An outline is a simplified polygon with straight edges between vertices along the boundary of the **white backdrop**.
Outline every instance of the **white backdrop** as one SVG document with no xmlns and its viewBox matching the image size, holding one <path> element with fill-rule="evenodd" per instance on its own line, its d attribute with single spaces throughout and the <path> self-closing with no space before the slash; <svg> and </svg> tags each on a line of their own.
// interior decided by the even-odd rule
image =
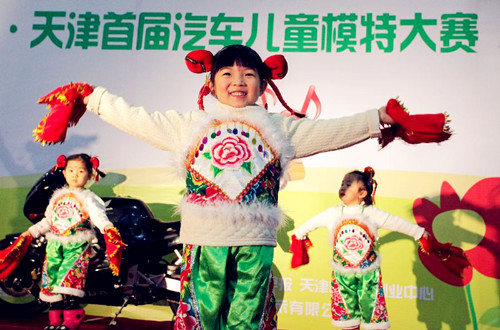
<svg viewBox="0 0 500 330">
<path fill-rule="evenodd" d="M 43 147 L 33 141 L 32 131 L 47 112 L 44 105 L 37 104 L 37 99 L 60 85 L 81 81 L 105 87 L 134 104 L 144 106 L 151 112 L 172 109 L 187 111 L 197 108 L 196 99 L 205 77 L 190 73 L 183 62 L 193 36 L 201 36 L 193 45 L 215 52 L 221 48 L 224 38 L 250 45 L 264 58 L 281 52 L 288 60 L 289 72 L 286 78 L 276 82 L 289 105 L 300 110 L 310 85 L 314 85 L 322 106 L 321 118 L 339 117 L 383 105 L 392 97 L 399 96 L 413 113 L 449 112 L 454 133 L 450 140 L 438 145 L 408 145 L 398 140 L 379 152 L 377 140 L 367 141 L 350 148 L 304 159 L 306 177 L 289 183 L 280 196 L 280 203 L 296 226 L 330 205 L 345 169 L 374 167 L 382 184 L 376 200 L 389 211 L 413 221 L 413 199 L 430 198 L 442 208 L 433 227 L 445 239 L 471 252 L 471 243 L 480 245 L 496 238 L 500 202 L 496 194 L 482 194 L 498 188 L 500 157 L 497 144 L 500 139 L 500 22 L 500 0 L 403 1 L 399 0 L 317 1 L 290 0 L 116 1 L 51 1 L 3 0 L 0 15 L 0 205 L 3 214 L 0 230 L 10 233 L 29 223 L 21 214 L 23 195 L 38 175 L 53 166 L 58 155 L 85 152 L 100 157 L 102 170 L 127 178 L 127 183 L 112 187 L 116 195 L 137 197 L 151 204 L 172 206 L 180 197 L 177 184 L 166 175 L 169 155 L 105 123 L 92 114 L 85 114 L 76 127 L 69 129 L 66 143 Z M 491 245 L 480 258 L 473 259 L 474 277 L 466 289 L 443 283 L 414 256 L 416 245 L 404 240 L 394 242 L 385 234 L 381 248 L 384 259 L 385 282 L 389 287 L 432 288 L 433 297 L 402 299 L 388 291 L 388 302 L 394 329 L 415 329 L 442 323 L 453 329 L 488 329 L 499 326 L 499 275 L 498 251 Z M 296 271 L 289 268 L 290 257 L 286 245 L 292 227 L 279 240 L 275 261 L 281 281 L 294 280 L 295 288 L 278 291 L 281 328 L 308 329 L 311 321 L 329 326 L 328 293 L 303 292 L 299 286 L 302 280 L 328 281 L 330 269 L 326 261 L 331 250 L 318 232 L 311 256 L 316 259 L 307 268 Z M 141 32 L 167 31 L 166 49 L 146 49 L 138 36 Z M 293 307 L 321 302 L 327 314 L 304 317 Z M 371 52 L 364 43 L 371 16 L 373 22 Z M 457 197 L 439 191 L 446 181 L 458 192 Z M 91 18 L 88 30 L 82 25 L 85 17 Z M 118 29 L 114 17 L 125 18 Z M 338 51 L 346 40 L 350 50 Z M 84 34 L 90 36 L 90 43 L 82 44 Z M 314 117 L 315 109 L 312 105 L 307 116 Z M 384 39 L 388 32 L 394 32 L 394 38 Z M 282 111 L 279 103 L 270 111 Z M 208 108 L 214 101 L 204 100 Z M 142 29 L 143 15 L 148 19 Z M 130 31 L 129 40 L 121 40 Z M 388 16 L 390 25 L 382 23 Z M 475 211 L 478 217 L 467 216 Z M 452 305 L 443 311 L 443 304 Z"/>
<path fill-rule="evenodd" d="M 277 53 L 285 54 L 289 64 L 289 76 L 277 83 L 287 103 L 300 110 L 309 85 L 314 85 L 323 106 L 322 118 L 342 116 L 385 104 L 389 98 L 399 95 L 412 113 L 448 111 L 451 116 L 454 133 L 450 140 L 440 145 L 410 146 L 398 141 L 379 152 L 375 139 L 348 149 L 305 159 L 306 166 L 358 168 L 369 164 L 377 169 L 497 176 L 500 157 L 496 145 L 500 137 L 499 122 L 500 100 L 498 96 L 500 77 L 500 1 L 355 1 L 235 1 L 217 0 L 188 2 L 184 1 L 68 1 L 60 2 L 3 0 L 0 15 L 0 70 L 1 74 L 0 95 L 0 176 L 10 176 L 42 172 L 52 166 L 57 155 L 83 151 L 99 156 L 104 168 L 136 168 L 165 166 L 168 155 L 106 124 L 91 114 L 86 114 L 77 127 L 69 130 L 67 141 L 63 144 L 43 147 L 32 141 L 32 131 L 46 112 L 45 107 L 36 103 L 38 98 L 58 86 L 73 81 L 83 81 L 107 87 L 111 92 L 124 96 L 131 103 L 144 106 L 150 111 L 173 109 L 184 111 L 196 109 L 196 97 L 204 78 L 188 72 L 183 62 L 187 51 L 182 49 L 190 37 L 185 34 L 188 13 L 204 17 L 204 28 L 194 28 L 207 34 L 195 44 L 215 52 L 222 46 L 210 44 L 210 40 L 221 39 L 211 32 L 213 18 L 222 13 L 237 20 L 219 26 L 242 32 L 233 39 L 246 43 L 254 35 L 256 40 L 251 44 L 264 58 Z M 138 18 L 130 21 L 136 33 L 139 28 L 139 15 L 146 12 L 170 14 L 170 43 L 167 50 L 136 49 L 137 34 L 134 33 L 131 49 L 103 49 L 105 16 L 108 12 L 118 14 L 133 13 Z M 337 15 L 357 13 L 353 51 L 336 52 L 335 40 L 330 52 L 321 49 L 322 21 L 327 14 Z M 377 47 L 376 42 L 388 43 L 380 38 L 373 41 L 371 53 L 359 42 L 365 35 L 361 17 L 370 14 L 374 17 L 385 13 L 394 16 L 395 37 L 393 50 L 386 53 Z M 318 33 L 312 44 L 316 51 L 286 51 L 286 45 L 292 41 L 287 33 L 292 31 L 291 14 L 316 15 L 315 22 L 295 25 Z M 460 25 L 449 45 L 462 44 L 474 52 L 467 52 L 462 48 L 449 52 L 442 51 L 447 41 L 440 35 L 448 29 L 446 16 L 459 13 L 476 16 L 470 29 L 478 40 L 463 37 Z M 69 38 L 71 27 L 77 30 L 78 17 L 88 12 L 100 17 L 100 29 L 95 32 L 97 44 L 84 49 Z M 419 34 L 404 50 L 399 47 L 413 30 L 403 22 L 420 14 L 423 19 L 436 21 L 422 28 L 437 48 L 433 51 Z M 47 18 L 34 12 L 56 12 L 51 22 L 61 27 L 52 34 L 62 42 L 61 49 L 48 37 L 38 41 L 42 31 L 37 26 L 46 24 Z M 178 50 L 172 50 L 176 26 L 181 33 Z M 252 30 L 252 15 L 258 16 L 258 25 Z M 340 31 L 336 20 L 334 35 Z M 279 50 L 269 51 L 269 43 Z M 374 28 L 374 33 L 386 32 Z"/>
</svg>

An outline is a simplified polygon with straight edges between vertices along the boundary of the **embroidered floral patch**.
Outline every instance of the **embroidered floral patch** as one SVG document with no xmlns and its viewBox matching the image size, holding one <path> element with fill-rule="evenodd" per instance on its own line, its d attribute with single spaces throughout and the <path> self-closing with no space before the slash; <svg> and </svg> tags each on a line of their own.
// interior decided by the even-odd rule
<svg viewBox="0 0 500 330">
<path fill-rule="evenodd" d="M 53 233 L 60 236 L 67 236 L 75 233 L 75 230 L 82 227 L 86 228 L 90 228 L 90 224 L 88 222 L 89 218 L 88 214 L 84 209 L 82 203 L 76 195 L 72 193 L 66 193 L 59 198 L 54 202 L 53 217 L 50 230 Z"/>
<path fill-rule="evenodd" d="M 370 323 L 377 323 L 388 322 L 388 316 L 385 299 L 383 288 L 382 279 L 380 273 L 379 277 L 377 294 L 375 307 Z"/>
<path fill-rule="evenodd" d="M 212 191 L 212 196 L 219 194 L 227 199 L 234 200 L 240 200 L 266 173 L 270 168 L 275 170 L 277 157 L 271 148 L 266 143 L 257 129 L 245 123 L 229 121 L 231 122 L 215 122 L 189 154 L 186 164 L 192 180 L 202 181 L 206 186 L 217 190 L 216 194 Z"/>
<path fill-rule="evenodd" d="M 183 256 L 183 260 L 180 278 L 181 283 L 180 298 L 179 306 L 175 318 L 174 330 L 191 330 L 200 329 L 200 321 L 195 309 L 194 293 L 192 292 L 191 285 L 191 275 L 193 255 L 193 245 L 187 244 L 184 249 Z"/>
<path fill-rule="evenodd" d="M 63 280 L 61 284 L 62 287 L 74 288 L 83 291 L 85 287 L 85 280 L 87 276 L 87 272 L 90 259 L 92 251 L 89 246 L 76 261 L 72 264 L 70 268 Z"/>
<path fill-rule="evenodd" d="M 343 221 L 337 228 L 336 233 L 335 231 L 333 240 L 334 250 L 334 260 L 339 261 L 344 266 L 355 267 L 359 267 L 363 262 L 365 266 L 368 258 L 373 251 L 374 238 L 370 233 L 368 228 L 356 219 L 349 219 Z"/>
<path fill-rule="evenodd" d="M 348 311 L 346 304 L 344 300 L 340 291 L 339 286 L 336 279 L 332 273 L 331 288 L 331 298 L 332 296 L 331 307 L 332 319 L 336 321 L 341 321 L 350 320 L 352 317 Z"/>
</svg>

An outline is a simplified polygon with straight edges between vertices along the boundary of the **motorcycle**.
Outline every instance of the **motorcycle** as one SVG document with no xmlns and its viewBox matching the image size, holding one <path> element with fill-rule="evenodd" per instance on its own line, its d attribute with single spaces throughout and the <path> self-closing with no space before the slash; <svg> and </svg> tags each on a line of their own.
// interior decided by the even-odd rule
<svg viewBox="0 0 500 330">
<path fill-rule="evenodd" d="M 109 219 L 119 231 L 127 247 L 123 252 L 119 276 L 113 276 L 105 252 L 104 236 L 96 229 L 96 238 L 92 243 L 93 255 L 89 264 L 85 289 L 86 295 L 81 299 L 81 304 L 94 304 L 121 307 L 109 324 L 115 326 L 117 318 L 127 304 L 140 305 L 158 303 L 166 301 L 175 315 L 178 307 L 180 295 L 180 275 L 182 246 L 179 242 L 180 221 L 166 222 L 156 219 L 147 204 L 139 199 L 115 197 L 101 197 L 106 205 L 106 212 Z M 33 316 L 48 309 L 48 304 L 39 299 L 39 286 L 45 254 L 46 238 L 42 236 L 33 240 L 24 258 L 14 272 L 7 278 L 0 282 L 0 313 L 13 317 L 19 316 L 26 317 Z M 32 188 L 25 199 L 24 214 L 31 222 L 36 223 L 42 219 L 49 200 L 55 190 L 63 186 L 65 182 L 61 169 L 54 169 L 45 173 Z M 4 249 L 13 243 L 21 233 L 7 235 L 0 243 L 0 249 Z"/>
</svg>

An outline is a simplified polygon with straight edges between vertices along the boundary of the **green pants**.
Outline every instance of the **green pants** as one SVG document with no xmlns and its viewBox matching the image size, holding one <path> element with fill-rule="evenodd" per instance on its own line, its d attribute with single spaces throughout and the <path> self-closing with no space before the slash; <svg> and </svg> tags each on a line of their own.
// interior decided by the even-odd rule
<svg viewBox="0 0 500 330">
<path fill-rule="evenodd" d="M 332 324 L 338 327 L 345 328 L 356 326 L 360 324 L 367 328 L 386 329 L 390 327 L 388 320 L 387 310 L 380 269 L 375 269 L 364 273 L 347 273 L 343 274 L 335 271 L 332 272 L 332 283 L 331 287 L 332 299 Z"/>
<path fill-rule="evenodd" d="M 57 294 L 65 294 L 83 297 L 84 293 L 85 282 L 91 251 L 90 245 L 87 241 L 62 244 L 61 242 L 51 240 L 47 242 L 46 253 L 46 257 L 43 268 L 40 298 L 45 301 L 50 302 L 61 301 L 61 297 Z"/>
<path fill-rule="evenodd" d="M 272 287 L 271 269 L 274 252 L 274 247 L 263 246 L 220 247 L 194 246 L 190 252 L 190 256 L 186 258 L 187 264 L 183 272 L 187 276 L 187 280 L 181 279 L 181 286 L 189 291 L 181 292 L 181 301 L 180 311 L 176 317 L 176 325 L 185 329 L 195 328 L 197 323 L 203 330 L 242 329 L 259 329 L 260 325 L 273 324 L 274 326 L 265 326 L 266 330 L 275 328 L 275 309 Z M 179 326 L 181 322 L 183 326 Z"/>
</svg>

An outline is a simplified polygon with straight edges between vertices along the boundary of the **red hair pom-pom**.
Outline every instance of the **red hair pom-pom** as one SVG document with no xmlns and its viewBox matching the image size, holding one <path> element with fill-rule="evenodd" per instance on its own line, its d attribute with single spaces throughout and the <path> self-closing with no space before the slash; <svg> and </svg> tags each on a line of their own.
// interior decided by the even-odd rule
<svg viewBox="0 0 500 330">
<path fill-rule="evenodd" d="M 99 167 L 100 163 L 99 159 L 96 157 L 91 157 L 90 160 L 91 164 L 92 162 L 92 167 L 94 171 L 94 178 L 95 182 L 98 182 L 100 177 L 104 177 L 106 176 L 105 173 L 101 172 L 98 167 Z"/>
<path fill-rule="evenodd" d="M 65 155 L 62 154 L 58 156 L 56 162 L 56 167 L 55 165 L 54 170 L 58 169 L 59 168 L 65 168 L 67 160 Z"/>
<path fill-rule="evenodd" d="M 100 164 L 100 163 L 97 157 L 91 157 L 90 161 L 91 161 L 93 169 L 98 169 L 98 168 Z"/>
<path fill-rule="evenodd" d="M 368 166 L 369 167 L 365 167 L 364 172 L 369 178 L 371 181 L 374 178 L 375 172 L 373 168 Z"/>
<path fill-rule="evenodd" d="M 286 60 L 284 56 L 282 55 L 272 55 L 265 60 L 264 63 L 271 71 L 271 79 L 277 80 L 281 79 L 285 77 L 288 71 L 288 65 Z"/>
<path fill-rule="evenodd" d="M 212 67 L 213 61 L 213 55 L 210 51 L 204 50 L 196 50 L 188 53 L 185 58 L 185 62 L 189 70 L 194 73 L 205 73 L 210 71 Z"/>
</svg>

